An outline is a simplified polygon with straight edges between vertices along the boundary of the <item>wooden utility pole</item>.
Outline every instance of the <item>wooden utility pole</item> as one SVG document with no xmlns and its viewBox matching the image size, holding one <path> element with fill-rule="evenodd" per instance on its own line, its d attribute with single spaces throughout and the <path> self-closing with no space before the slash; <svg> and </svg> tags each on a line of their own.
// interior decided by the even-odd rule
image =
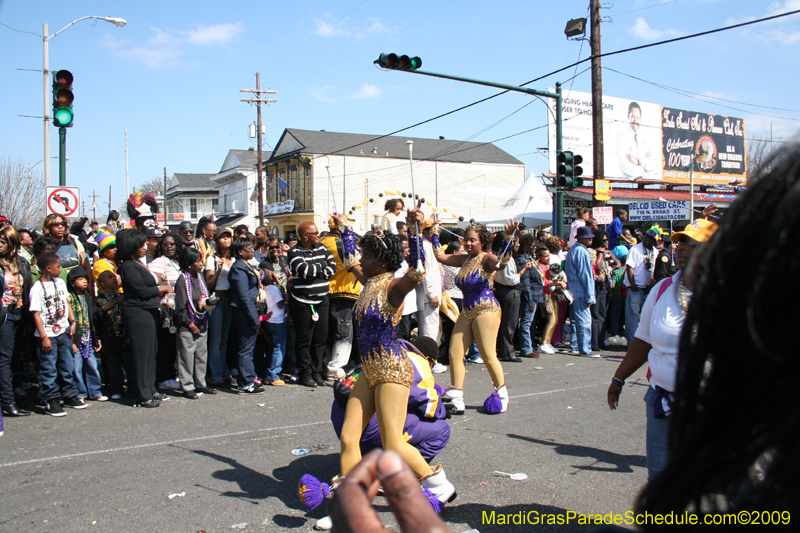
<svg viewBox="0 0 800 533">
<path fill-rule="evenodd" d="M 258 195 L 258 215 L 259 225 L 264 225 L 264 190 L 262 174 L 263 174 L 262 161 L 262 133 L 261 104 L 266 103 L 268 104 L 278 102 L 274 99 L 265 99 L 261 98 L 262 93 L 267 94 L 276 94 L 275 90 L 261 90 L 260 83 L 260 73 L 256 72 L 256 89 L 246 89 L 240 90 L 240 92 L 253 93 L 256 98 L 242 99 L 240 101 L 252 104 L 255 103 L 257 107 L 257 122 L 256 126 L 257 132 L 257 183 L 256 188 Z"/>
<path fill-rule="evenodd" d="M 91 221 L 96 221 L 97 198 L 100 196 L 96 194 L 94 189 L 93 188 L 92 195 L 89 197 L 92 198 L 92 204 L 91 204 L 93 216 Z"/>
<path fill-rule="evenodd" d="M 593 145 L 593 200 L 597 194 L 597 179 L 604 179 L 604 161 L 603 128 L 602 81 L 600 21 L 600 0 L 590 0 L 590 26 L 591 30 L 590 41 L 591 48 L 592 94 Z"/>
</svg>

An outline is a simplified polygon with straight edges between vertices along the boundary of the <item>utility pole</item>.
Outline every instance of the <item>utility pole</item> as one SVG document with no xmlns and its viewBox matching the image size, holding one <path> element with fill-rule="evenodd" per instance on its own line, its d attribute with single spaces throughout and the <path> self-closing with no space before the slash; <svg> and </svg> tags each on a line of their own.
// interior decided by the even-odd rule
<svg viewBox="0 0 800 533">
<path fill-rule="evenodd" d="M 96 199 L 100 197 L 96 194 L 94 189 L 93 188 L 92 195 L 89 197 L 92 198 L 92 204 L 91 204 L 93 216 L 91 221 L 96 221 L 96 212 L 97 204 Z"/>
<path fill-rule="evenodd" d="M 255 98 L 241 99 L 241 101 L 251 104 L 255 103 L 257 107 L 257 185 L 256 187 L 258 195 L 258 215 L 259 225 L 264 225 L 264 190 L 262 174 L 263 173 L 262 162 L 262 134 L 261 103 L 269 104 L 278 102 L 274 99 L 265 99 L 261 98 L 261 94 L 276 94 L 275 90 L 261 90 L 260 83 L 260 73 L 256 72 L 256 89 L 243 89 L 239 92 L 255 94 Z"/>
<path fill-rule="evenodd" d="M 108 212 L 110 216 L 112 209 L 112 187 L 110 184 L 109 189 L 109 195 L 107 204 L 108 206 Z"/>
<path fill-rule="evenodd" d="M 43 23 L 43 60 L 44 64 L 43 71 L 43 80 L 44 88 L 43 92 L 44 122 L 44 164 L 45 186 L 51 186 L 50 146 L 50 119 L 48 111 L 49 65 L 49 48 L 48 23 Z"/>
<path fill-rule="evenodd" d="M 164 166 L 164 197 L 163 203 L 164 209 L 163 207 L 164 215 L 164 225 L 167 226 L 167 212 L 168 214 L 167 205 L 167 170 Z"/>
<path fill-rule="evenodd" d="M 600 0 L 590 0 L 590 25 L 591 29 L 590 42 L 591 49 L 592 99 L 593 145 L 593 200 L 596 200 L 598 179 L 604 179 L 604 160 L 603 131 L 602 80 L 600 24 L 601 20 L 600 11 Z M 602 206 L 605 202 L 599 202 Z"/>
</svg>

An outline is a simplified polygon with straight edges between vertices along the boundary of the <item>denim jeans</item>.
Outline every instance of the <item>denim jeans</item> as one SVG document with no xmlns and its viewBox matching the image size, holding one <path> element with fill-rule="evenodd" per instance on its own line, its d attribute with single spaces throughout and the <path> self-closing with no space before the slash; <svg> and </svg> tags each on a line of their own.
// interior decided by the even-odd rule
<svg viewBox="0 0 800 533">
<path fill-rule="evenodd" d="M 49 353 L 44 353 L 42 349 L 42 342 L 40 338 L 36 338 L 37 357 L 39 361 L 40 399 L 47 402 L 57 401 L 63 398 L 78 397 L 78 390 L 75 385 L 74 376 L 74 363 L 71 340 L 66 332 L 51 338 L 52 348 Z M 60 374 L 62 387 L 59 388 L 58 378 Z"/>
<path fill-rule="evenodd" d="M 287 328 L 285 323 L 273 324 L 266 321 L 265 327 L 268 338 L 268 348 L 267 350 L 268 360 L 265 377 L 266 381 L 270 382 L 279 380 L 286 351 Z"/>
<path fill-rule="evenodd" d="M 573 332 L 570 342 L 572 351 L 577 351 L 581 354 L 587 354 L 591 352 L 591 329 L 592 323 L 591 312 L 587 305 L 588 300 L 584 297 L 575 297 L 570 309 L 570 321 L 572 326 Z"/>
<path fill-rule="evenodd" d="M 670 457 L 668 442 L 669 417 L 659 418 L 655 417 L 653 405 L 656 398 L 657 394 L 654 388 L 650 386 L 644 398 L 646 405 L 646 418 L 647 422 L 646 435 L 646 463 L 648 471 L 648 480 L 651 481 L 665 468 L 669 461 Z"/>
<path fill-rule="evenodd" d="M 526 355 L 533 352 L 532 333 L 532 325 L 536 310 L 536 303 L 533 301 L 533 311 L 530 310 L 530 302 L 522 302 L 520 309 L 519 336 L 520 355 Z"/>
<path fill-rule="evenodd" d="M 102 383 L 101 377 L 98 368 L 98 364 L 93 346 L 90 344 L 87 348 L 89 354 L 89 358 L 84 358 L 79 348 L 78 352 L 73 354 L 75 384 L 78 390 L 78 397 L 83 398 L 96 398 L 102 395 L 101 387 Z"/>
<path fill-rule="evenodd" d="M 209 319 L 208 345 L 208 372 L 207 383 L 215 383 L 230 378 L 230 372 L 226 361 L 227 357 L 227 347 L 232 315 L 232 308 L 230 303 L 224 300 L 211 311 Z"/>
<path fill-rule="evenodd" d="M 630 347 L 638 327 L 641 310 L 646 299 L 643 289 L 639 288 L 639 290 L 635 292 L 629 289 L 627 290 L 625 313 L 625 336 Z"/>
<path fill-rule="evenodd" d="M 14 396 L 12 379 L 13 371 L 13 366 L 12 362 L 19 350 L 19 343 L 21 339 L 22 328 L 19 314 L 7 314 L 5 319 L 0 319 L 0 403 L 7 405 L 13 404 L 15 400 Z"/>
</svg>

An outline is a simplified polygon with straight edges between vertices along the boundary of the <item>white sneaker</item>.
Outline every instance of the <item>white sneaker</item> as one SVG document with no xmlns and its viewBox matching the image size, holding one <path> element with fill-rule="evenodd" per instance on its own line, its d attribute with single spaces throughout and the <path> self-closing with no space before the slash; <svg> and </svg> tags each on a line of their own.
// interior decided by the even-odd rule
<svg viewBox="0 0 800 533">
<path fill-rule="evenodd" d="M 509 402 L 509 398 L 507 388 L 504 384 L 497 392 L 501 399 L 502 408 L 501 413 L 507 411 L 508 406 Z"/>
<path fill-rule="evenodd" d="M 432 372 L 435 373 L 443 373 L 447 371 L 448 367 L 437 362 L 436 362 L 432 368 Z"/>
<path fill-rule="evenodd" d="M 463 415 L 465 411 L 465 405 L 463 397 L 464 393 L 464 390 L 454 389 L 447 389 L 447 396 L 451 399 L 446 409 L 452 414 L 459 415 Z"/>
<path fill-rule="evenodd" d="M 93 401 L 103 402 L 108 401 L 109 398 L 107 396 L 100 394 L 102 395 L 92 398 Z"/>
<path fill-rule="evenodd" d="M 599 358 L 602 356 L 601 355 L 595 352 L 588 352 L 590 353 L 582 354 L 578 354 L 582 357 L 593 358 Z"/>
<path fill-rule="evenodd" d="M 435 467 L 432 474 L 425 478 L 420 482 L 423 489 L 429 490 L 441 503 L 445 504 L 454 500 L 456 496 L 455 488 L 447 479 L 441 464 Z"/>
<path fill-rule="evenodd" d="M 472 362 L 475 364 L 484 364 L 484 361 L 480 355 L 474 359 L 472 359 Z"/>
<path fill-rule="evenodd" d="M 315 525 L 313 526 L 315 530 L 327 531 L 332 529 L 332 521 L 330 516 L 325 516 L 317 521 Z"/>
<path fill-rule="evenodd" d="M 540 352 L 548 354 L 555 354 L 555 350 L 552 346 L 550 343 L 546 344 L 540 345 L 539 350 Z"/>
</svg>

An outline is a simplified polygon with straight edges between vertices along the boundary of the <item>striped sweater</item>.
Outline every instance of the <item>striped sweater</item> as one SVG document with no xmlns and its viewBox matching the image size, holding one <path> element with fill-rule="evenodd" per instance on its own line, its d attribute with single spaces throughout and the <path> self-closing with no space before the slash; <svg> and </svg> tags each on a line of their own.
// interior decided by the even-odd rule
<svg viewBox="0 0 800 533">
<path fill-rule="evenodd" d="M 307 304 L 320 304 L 329 293 L 329 280 L 337 270 L 336 261 L 326 246 L 318 244 L 310 251 L 298 243 L 288 251 L 289 268 L 292 276 L 291 296 L 298 301 Z"/>
</svg>

